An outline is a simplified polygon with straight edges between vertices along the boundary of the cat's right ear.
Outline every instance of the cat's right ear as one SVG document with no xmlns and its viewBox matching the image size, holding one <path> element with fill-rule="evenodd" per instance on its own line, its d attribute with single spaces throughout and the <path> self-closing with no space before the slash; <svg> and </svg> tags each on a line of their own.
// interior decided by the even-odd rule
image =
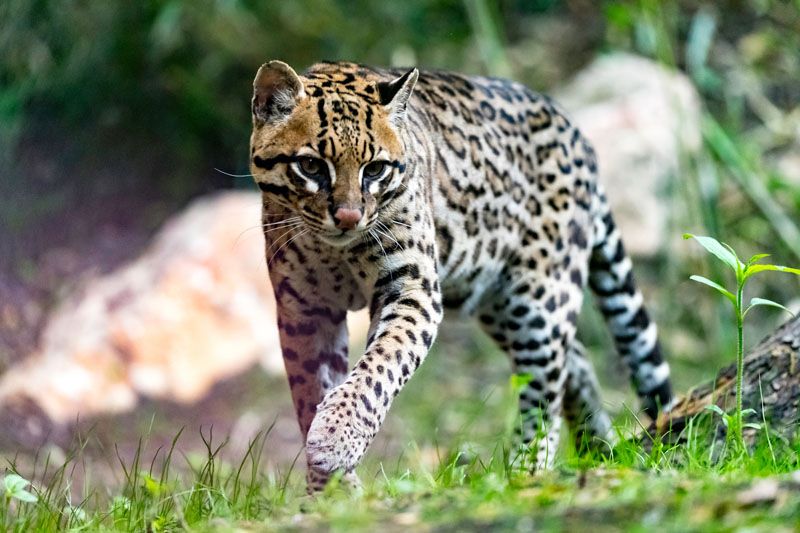
<svg viewBox="0 0 800 533">
<path fill-rule="evenodd" d="M 303 84 L 296 72 L 286 63 L 279 61 L 270 61 L 259 68 L 253 84 L 254 90 L 252 101 L 252 107 L 253 119 L 256 124 L 274 123 L 282 120 L 290 114 L 299 101 L 306 97 Z"/>
</svg>

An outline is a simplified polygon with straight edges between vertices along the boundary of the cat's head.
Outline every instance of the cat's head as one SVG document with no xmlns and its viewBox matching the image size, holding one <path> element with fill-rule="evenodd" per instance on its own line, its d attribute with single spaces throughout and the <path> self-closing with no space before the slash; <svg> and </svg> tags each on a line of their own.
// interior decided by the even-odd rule
<svg viewBox="0 0 800 533">
<path fill-rule="evenodd" d="M 253 127 L 250 146 L 251 172 L 263 193 L 265 204 L 279 204 L 301 218 L 304 224 L 324 242 L 340 246 L 349 243 L 373 226 L 382 207 L 386 205 L 402 186 L 407 160 L 400 134 L 406 126 L 406 109 L 419 73 L 414 68 L 392 81 L 384 81 L 372 70 L 352 64 L 318 64 L 300 77 L 289 65 L 279 61 L 271 61 L 260 68 L 255 78 L 252 102 Z"/>
</svg>

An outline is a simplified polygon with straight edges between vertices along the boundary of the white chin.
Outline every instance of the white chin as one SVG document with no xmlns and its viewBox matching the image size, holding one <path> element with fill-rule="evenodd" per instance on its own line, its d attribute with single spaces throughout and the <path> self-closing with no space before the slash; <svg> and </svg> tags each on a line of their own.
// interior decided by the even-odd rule
<svg viewBox="0 0 800 533">
<path fill-rule="evenodd" d="M 344 246 L 348 244 L 357 238 L 358 233 L 351 231 L 346 233 L 337 235 L 323 234 L 318 234 L 319 239 L 328 244 L 333 246 L 340 247 Z"/>
</svg>

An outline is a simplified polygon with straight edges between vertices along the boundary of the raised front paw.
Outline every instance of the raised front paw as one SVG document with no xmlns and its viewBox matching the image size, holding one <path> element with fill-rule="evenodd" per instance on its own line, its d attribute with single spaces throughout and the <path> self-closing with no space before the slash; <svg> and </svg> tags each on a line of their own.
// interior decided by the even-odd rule
<svg viewBox="0 0 800 533">
<path fill-rule="evenodd" d="M 309 468 L 322 473 L 329 473 L 339 470 L 351 472 L 365 452 L 374 433 L 368 429 L 368 425 L 373 414 L 364 408 L 353 393 L 339 387 L 330 392 L 319 406 L 307 435 L 306 450 Z"/>
</svg>

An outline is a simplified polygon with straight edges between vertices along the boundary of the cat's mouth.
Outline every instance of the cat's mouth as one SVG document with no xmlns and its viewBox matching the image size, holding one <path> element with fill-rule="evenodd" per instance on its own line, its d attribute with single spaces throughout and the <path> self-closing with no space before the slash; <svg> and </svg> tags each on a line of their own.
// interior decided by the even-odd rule
<svg viewBox="0 0 800 533">
<path fill-rule="evenodd" d="M 330 245 L 337 247 L 341 247 L 347 245 L 362 235 L 360 231 L 351 230 L 347 231 L 343 230 L 338 230 L 333 232 L 321 232 L 317 234 L 318 238 L 322 241 Z"/>
</svg>

